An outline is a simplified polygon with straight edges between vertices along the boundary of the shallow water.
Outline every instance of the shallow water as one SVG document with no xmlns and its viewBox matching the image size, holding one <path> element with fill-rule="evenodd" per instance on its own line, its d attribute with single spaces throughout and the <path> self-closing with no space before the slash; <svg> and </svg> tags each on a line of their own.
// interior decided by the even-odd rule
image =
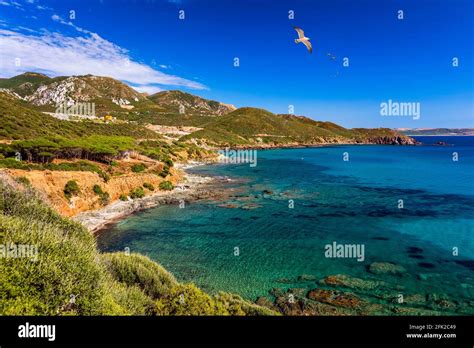
<svg viewBox="0 0 474 348">
<path fill-rule="evenodd" d="M 375 277 L 366 270 L 372 262 L 391 262 L 407 268 L 406 276 L 378 275 L 374 278 L 403 285 L 405 293 L 443 293 L 454 299 L 474 299 L 473 283 L 474 236 L 474 137 L 417 137 L 421 141 L 428 144 L 443 140 L 453 146 L 346 146 L 258 151 L 258 165 L 253 168 L 246 164 L 195 167 L 192 172 L 208 175 L 227 176 L 235 181 L 226 186 L 236 189 L 233 197 L 220 201 L 203 201 L 191 203 L 181 210 L 178 206 L 162 206 L 138 213 L 116 224 L 98 237 L 99 247 L 105 251 L 117 251 L 129 247 L 131 251 L 145 254 L 159 262 L 180 280 L 193 283 L 210 292 L 222 290 L 237 293 L 249 299 L 268 294 L 272 288 L 315 287 L 315 282 L 298 282 L 296 277 L 305 274 L 318 278 L 341 273 L 365 279 Z M 325 245 L 333 243 L 364 244 L 365 258 L 362 263 L 353 258 L 325 258 Z M 458 153 L 459 161 L 452 161 L 453 151 Z M 343 161 L 343 152 L 349 153 L 349 161 Z M 458 248 L 459 256 L 453 256 L 453 248 Z M 404 209 L 399 209 L 399 200 L 403 200 Z M 290 199 L 294 201 L 294 208 L 290 208 Z"/>
</svg>

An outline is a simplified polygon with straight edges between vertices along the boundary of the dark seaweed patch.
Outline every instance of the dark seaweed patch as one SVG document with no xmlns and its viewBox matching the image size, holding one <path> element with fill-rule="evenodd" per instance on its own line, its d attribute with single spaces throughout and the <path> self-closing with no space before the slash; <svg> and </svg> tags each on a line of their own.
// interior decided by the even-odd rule
<svg viewBox="0 0 474 348">
<path fill-rule="evenodd" d="M 299 214 L 294 217 L 296 218 L 311 219 L 317 219 L 317 217 L 312 216 L 303 214 Z"/>
<path fill-rule="evenodd" d="M 424 259 L 424 256 L 416 254 L 410 254 L 408 255 L 410 258 L 417 259 Z"/>
<path fill-rule="evenodd" d="M 435 268 L 435 265 L 431 263 L 425 262 L 419 262 L 418 264 L 419 266 L 424 268 L 431 269 Z"/>
<path fill-rule="evenodd" d="M 370 238 L 374 240 L 378 240 L 387 241 L 391 239 L 387 237 L 386 237 L 377 236 L 375 237 Z"/>
<path fill-rule="evenodd" d="M 423 252 L 423 249 L 417 247 L 411 246 L 407 248 L 407 252 L 409 253 L 418 254 Z"/>
<path fill-rule="evenodd" d="M 474 271 L 474 260 L 456 260 L 455 262 L 471 270 L 472 271 Z"/>
</svg>

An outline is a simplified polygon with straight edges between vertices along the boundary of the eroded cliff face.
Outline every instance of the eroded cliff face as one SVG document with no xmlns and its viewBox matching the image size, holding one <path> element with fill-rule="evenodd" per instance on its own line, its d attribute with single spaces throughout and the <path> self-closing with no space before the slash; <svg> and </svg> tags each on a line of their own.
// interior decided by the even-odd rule
<svg viewBox="0 0 474 348">
<path fill-rule="evenodd" d="M 153 173 L 130 173 L 115 177 L 111 177 L 109 181 L 105 182 L 97 173 L 81 171 L 50 171 L 6 169 L 4 171 L 13 178 L 26 177 L 34 188 L 44 195 L 46 201 L 57 211 L 62 215 L 67 216 L 74 216 L 81 212 L 102 207 L 101 199 L 93 190 L 93 186 L 96 184 L 100 186 L 104 192 L 108 192 L 110 196 L 110 203 L 118 200 L 121 194 L 128 195 L 131 190 L 139 187 L 143 187 L 143 183 L 149 183 L 153 185 L 155 189 L 153 192 L 144 188 L 145 195 L 149 195 L 159 190 L 158 185 L 165 180 L 171 181 L 175 185 L 183 179 L 183 173 L 172 168 L 170 172 L 172 174 L 165 179 Z M 69 180 L 75 180 L 80 188 L 80 193 L 69 200 L 64 196 L 64 187 Z"/>
</svg>

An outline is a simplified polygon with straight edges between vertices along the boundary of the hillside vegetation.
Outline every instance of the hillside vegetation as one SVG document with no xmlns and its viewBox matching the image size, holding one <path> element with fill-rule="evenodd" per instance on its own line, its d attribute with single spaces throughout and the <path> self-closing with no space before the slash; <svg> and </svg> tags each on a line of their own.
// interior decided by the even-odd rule
<svg viewBox="0 0 474 348">
<path fill-rule="evenodd" d="M 193 133 L 184 135 L 182 140 L 214 147 L 230 146 L 251 147 L 264 147 L 333 144 L 415 144 L 414 140 L 391 129 L 347 129 L 333 123 L 317 121 L 301 116 L 274 114 L 265 110 L 249 107 L 237 109 L 233 106 L 216 101 L 206 99 L 181 91 L 164 91 L 149 96 L 139 93 L 123 83 L 112 78 L 89 75 L 51 78 L 37 73 L 26 73 L 9 79 L 0 80 L 0 88 L 8 88 L 9 93 L 16 93 L 22 97 L 16 100 L 17 105 L 12 106 L 13 101 L 8 102 L 4 100 L 0 108 L 12 109 L 14 115 L 7 115 L 5 129 L 0 129 L 0 137 L 21 138 L 24 133 L 26 137 L 42 135 L 48 131 L 62 135 L 62 133 L 116 135 L 126 135 L 134 137 L 151 138 L 156 137 L 156 133 L 142 126 L 155 125 L 178 127 L 194 127 L 203 128 Z M 40 122 L 37 114 L 31 114 L 32 110 L 51 110 L 60 102 L 95 102 L 97 116 L 111 115 L 122 122 L 105 125 L 93 125 L 93 121 L 73 125 L 77 130 L 68 129 L 60 130 L 65 124 L 45 119 Z M 15 117 L 20 114 L 32 117 L 34 126 L 24 129 L 24 117 Z M 46 126 L 44 131 L 39 129 L 41 122 Z M 11 94 L 9 99 L 16 99 Z"/>
<path fill-rule="evenodd" d="M 101 135 L 130 136 L 136 138 L 159 138 L 158 134 L 139 125 L 131 123 L 115 123 L 107 124 L 88 121 L 76 122 L 60 120 L 51 116 L 33 109 L 30 104 L 0 92 L 0 133 L 0 139 L 29 139 L 38 137 L 61 136 L 76 138 L 91 135 Z"/>
<path fill-rule="evenodd" d="M 190 158 L 198 158 L 209 156 L 210 152 L 200 148 L 196 145 L 165 141 L 161 135 L 140 125 L 132 123 L 103 123 L 88 121 L 77 122 L 60 120 L 46 114 L 30 108 L 28 104 L 5 93 L 0 93 L 0 139 L 8 140 L 8 144 L 0 144 L 0 155 L 7 157 L 12 157 L 18 152 L 28 161 L 47 163 L 57 158 L 68 159 L 89 159 L 104 162 L 108 162 L 123 155 L 127 151 L 136 151 L 153 159 L 165 162 Z M 167 164 L 172 167 L 172 162 Z"/>
<path fill-rule="evenodd" d="M 412 139 L 389 129 L 347 129 L 330 122 L 322 122 L 299 116 L 274 114 L 263 109 L 251 108 L 240 108 L 207 124 L 205 128 L 184 137 L 183 140 L 197 139 L 207 144 L 215 146 L 274 146 L 297 145 L 310 145 L 330 143 L 376 143 L 399 144 L 409 144 L 414 143 Z"/>
<path fill-rule="evenodd" d="M 3 177 L 0 181 L 0 244 L 8 246 L 31 245 L 37 248 L 36 257 L 0 257 L 0 315 L 7 315 L 268 315 L 277 314 L 270 310 L 246 301 L 235 295 L 224 293 L 208 295 L 193 285 L 180 283 L 162 267 L 148 258 L 139 254 L 111 253 L 102 254 L 97 250 L 93 235 L 79 224 L 60 216 L 44 204 L 36 193 L 31 188 L 14 183 Z"/>
</svg>

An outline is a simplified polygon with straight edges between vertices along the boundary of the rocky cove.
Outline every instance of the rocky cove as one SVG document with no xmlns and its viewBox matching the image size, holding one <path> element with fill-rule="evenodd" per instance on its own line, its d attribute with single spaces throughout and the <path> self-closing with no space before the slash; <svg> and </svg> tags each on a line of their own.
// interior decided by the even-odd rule
<svg viewBox="0 0 474 348">
<path fill-rule="evenodd" d="M 92 232 L 96 233 L 106 226 L 136 212 L 161 205 L 174 204 L 186 204 L 190 201 L 209 198 L 218 196 L 219 192 L 210 187 L 214 183 L 220 181 L 215 178 L 192 175 L 185 175 L 183 182 L 176 186 L 173 191 L 161 191 L 142 198 L 124 201 L 117 201 L 100 209 L 83 212 L 73 217 L 73 220 L 78 221 Z"/>
</svg>

